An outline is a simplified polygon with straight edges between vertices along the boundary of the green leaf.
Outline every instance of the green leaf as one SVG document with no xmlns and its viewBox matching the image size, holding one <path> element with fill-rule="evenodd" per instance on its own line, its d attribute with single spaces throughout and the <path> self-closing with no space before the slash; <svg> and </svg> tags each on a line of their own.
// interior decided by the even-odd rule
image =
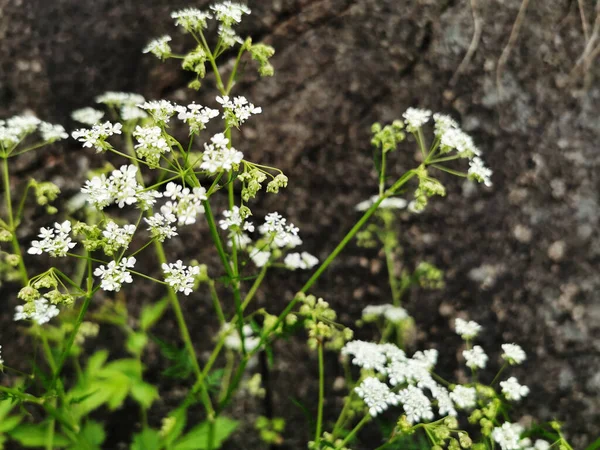
<svg viewBox="0 0 600 450">
<path fill-rule="evenodd" d="M 203 450 L 208 448 L 209 424 L 206 420 L 191 430 L 175 443 L 172 450 Z M 214 448 L 220 448 L 222 443 L 234 432 L 238 425 L 238 421 L 233 420 L 225 417 L 219 417 L 215 419 L 214 444 Z"/>
<path fill-rule="evenodd" d="M 19 442 L 22 446 L 27 448 L 38 447 L 45 447 L 47 438 L 47 424 L 21 424 L 8 433 L 11 438 Z M 71 442 L 64 436 L 55 432 L 53 443 L 53 447 L 58 448 L 62 448 L 68 446 Z"/>
<path fill-rule="evenodd" d="M 160 318 L 163 314 L 168 305 L 169 301 L 168 298 L 165 298 L 160 301 L 156 303 L 147 305 L 142 309 L 140 317 L 140 328 L 144 331 L 148 331 Z"/>
<path fill-rule="evenodd" d="M 144 333 L 138 333 L 134 332 L 129 334 L 126 343 L 126 347 L 129 352 L 134 355 L 141 355 L 148 341 L 148 336 Z"/>
<path fill-rule="evenodd" d="M 8 432 L 13 429 L 22 421 L 23 417 L 21 416 L 8 416 L 10 417 L 0 420 L 0 434 Z"/>
<path fill-rule="evenodd" d="M 72 450 L 79 450 L 83 448 L 88 449 L 96 449 L 100 450 L 101 446 L 107 437 L 103 427 L 100 423 L 93 421 L 88 421 L 86 423 L 78 436 L 78 443 L 71 447 Z"/>
<path fill-rule="evenodd" d="M 600 449 L 600 438 L 599 438 L 596 440 L 591 444 L 587 447 L 586 446 L 586 450 L 596 450 Z"/>
<path fill-rule="evenodd" d="M 88 376 L 94 376 L 100 369 L 105 363 L 108 358 L 108 351 L 102 350 L 95 353 L 89 358 L 87 363 L 86 372 Z"/>
<path fill-rule="evenodd" d="M 154 401 L 159 398 L 158 389 L 154 386 L 150 384 L 141 381 L 139 382 L 134 382 L 131 387 L 131 396 L 145 409 L 149 409 Z"/>
<path fill-rule="evenodd" d="M 130 450 L 160 450 L 161 447 L 160 442 L 160 436 L 158 431 L 148 428 L 146 428 L 141 432 L 135 435 Z"/>
<path fill-rule="evenodd" d="M 187 410 L 184 408 L 179 408 L 168 415 L 168 418 L 175 421 L 173 425 L 169 428 L 163 436 L 163 441 L 167 448 L 170 448 L 174 441 L 180 437 L 184 429 L 187 422 Z"/>
</svg>

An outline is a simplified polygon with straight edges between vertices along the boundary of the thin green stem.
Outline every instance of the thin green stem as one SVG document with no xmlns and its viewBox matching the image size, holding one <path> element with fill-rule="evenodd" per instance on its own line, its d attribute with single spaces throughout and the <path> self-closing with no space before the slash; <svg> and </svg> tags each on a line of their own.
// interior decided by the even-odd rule
<svg viewBox="0 0 600 450">
<path fill-rule="evenodd" d="M 336 447 L 336 449 L 341 449 L 350 441 L 351 441 L 364 425 L 369 422 L 370 418 L 371 417 L 367 414 L 350 432 L 344 439 L 339 446 Z"/>
<path fill-rule="evenodd" d="M 319 379 L 319 395 L 318 402 L 317 419 L 315 435 L 315 443 L 318 449 L 320 442 L 322 430 L 323 414 L 324 392 L 324 369 L 323 346 L 323 342 L 319 340 L 318 349 Z"/>
<path fill-rule="evenodd" d="M 243 312 L 253 298 L 263 281 L 269 267 L 266 263 L 261 269 L 258 275 L 243 301 L 241 308 Z"/>
<path fill-rule="evenodd" d="M 8 158 L 4 156 L 2 165 L 3 175 L 6 206 L 8 216 L 11 235 L 11 240 L 14 253 L 18 256 L 18 262 L 19 272 L 24 286 L 27 285 L 29 279 L 18 240 L 16 234 L 15 219 L 13 213 L 11 193 L 9 169 L 8 164 Z"/>
<path fill-rule="evenodd" d="M 223 326 L 226 321 L 216 289 L 215 284 L 213 280 L 209 280 L 208 283 L 210 292 L 214 307 L 218 317 L 220 325 Z"/>
</svg>

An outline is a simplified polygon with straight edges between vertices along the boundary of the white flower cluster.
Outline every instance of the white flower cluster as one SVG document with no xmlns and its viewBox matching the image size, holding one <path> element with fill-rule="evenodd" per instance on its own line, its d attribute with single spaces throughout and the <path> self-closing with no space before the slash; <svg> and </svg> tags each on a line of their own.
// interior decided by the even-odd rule
<svg viewBox="0 0 600 450">
<path fill-rule="evenodd" d="M 284 259 L 284 263 L 287 268 L 293 270 L 299 269 L 304 270 L 310 270 L 318 264 L 319 260 L 314 256 L 307 252 L 300 253 L 293 253 L 287 254 Z"/>
<path fill-rule="evenodd" d="M 155 191 L 144 191 L 143 187 L 139 185 L 136 179 L 138 169 L 133 165 L 123 165 L 117 170 L 112 171 L 111 175 L 107 178 L 105 175 L 97 176 L 87 181 L 81 191 L 88 196 L 88 200 L 98 209 L 102 209 L 115 202 L 121 209 L 126 205 L 138 204 L 144 210 L 148 209 L 155 203 L 157 198 L 161 197 L 161 194 Z"/>
<path fill-rule="evenodd" d="M 122 128 L 122 124 L 118 123 L 113 124 L 108 121 L 103 124 L 99 124 L 93 125 L 91 129 L 80 129 L 76 130 L 72 133 L 72 137 L 82 143 L 84 148 L 86 147 L 90 148 L 94 147 L 98 153 L 108 150 L 110 148 L 110 144 L 106 142 L 107 138 L 116 134 L 121 134 Z"/>
<path fill-rule="evenodd" d="M 477 398 L 477 393 L 475 388 L 471 387 L 467 387 L 460 385 L 456 385 L 453 390 L 450 394 L 450 398 L 452 399 L 458 408 L 463 409 L 467 409 L 472 408 L 476 406 Z"/>
<path fill-rule="evenodd" d="M 114 221 L 109 221 L 106 225 L 103 234 L 105 241 L 104 246 L 104 250 L 107 255 L 112 255 L 118 250 L 127 248 L 136 230 L 136 226 L 131 224 L 127 224 L 120 228 Z"/>
<path fill-rule="evenodd" d="M 221 329 L 220 333 L 226 335 L 224 342 L 225 347 L 231 350 L 238 351 L 242 351 L 242 342 L 238 331 L 232 323 L 225 323 Z M 249 325 L 243 325 L 242 332 L 244 336 L 244 344 L 247 352 L 251 352 L 257 347 L 260 342 L 260 338 L 254 335 L 253 328 Z"/>
<path fill-rule="evenodd" d="M 166 153 L 170 152 L 171 149 L 167 141 L 163 135 L 160 127 L 156 126 L 152 126 L 146 127 L 136 126 L 133 135 L 138 142 L 134 147 L 138 158 L 145 159 L 151 168 L 155 168 L 159 167 L 161 157 Z"/>
<path fill-rule="evenodd" d="M 432 113 L 430 110 L 421 109 L 409 107 L 403 115 L 405 122 L 407 126 L 407 130 L 411 132 L 415 132 L 421 127 L 428 122 L 431 117 Z"/>
<path fill-rule="evenodd" d="M 250 222 L 243 219 L 240 213 L 240 208 L 237 206 L 233 206 L 232 210 L 227 210 L 222 213 L 224 218 L 219 221 L 219 225 L 221 229 L 226 230 L 230 230 L 234 232 L 238 232 L 242 230 L 251 232 L 254 231 L 254 225 Z"/>
<path fill-rule="evenodd" d="M 380 305 L 369 305 L 364 308 L 362 312 L 362 319 L 366 322 L 372 322 L 382 317 L 393 323 L 398 323 L 410 317 L 406 310 L 404 308 L 390 304 L 384 304 Z"/>
<path fill-rule="evenodd" d="M 178 235 L 176 227 L 172 225 L 178 220 L 173 214 L 163 215 L 159 213 L 155 213 L 153 216 L 143 219 L 149 225 L 148 230 L 151 234 L 152 238 L 156 239 L 160 242 L 164 242 L 165 239 L 169 239 L 177 235 Z"/>
<path fill-rule="evenodd" d="M 253 105 L 243 96 L 239 96 L 231 99 L 227 96 L 219 97 L 219 95 L 216 99 L 222 106 L 224 113 L 223 117 L 229 125 L 237 127 L 242 124 L 253 115 L 262 113 L 262 109 Z"/>
<path fill-rule="evenodd" d="M 202 202 L 207 199 L 205 187 L 196 187 L 191 189 L 171 182 L 167 184 L 166 189 L 162 196 L 171 200 L 161 207 L 160 211 L 164 219 L 163 224 L 167 225 L 177 221 L 179 225 L 188 225 L 196 223 L 198 214 L 202 214 L 204 210 Z"/>
<path fill-rule="evenodd" d="M 505 359 L 509 364 L 514 365 L 518 365 L 523 363 L 526 359 L 526 354 L 522 348 L 518 345 L 513 343 L 508 343 L 502 345 L 503 354 L 501 355 L 503 359 Z"/>
<path fill-rule="evenodd" d="M 49 143 L 68 138 L 68 135 L 65 130 L 61 125 L 56 125 L 45 122 L 32 115 L 18 115 L 4 120 L 0 120 L 0 142 L 5 148 L 9 148 L 19 143 L 28 135 L 33 133 L 37 130 L 41 135 L 43 141 Z"/>
<path fill-rule="evenodd" d="M 181 260 L 177 260 L 176 263 L 162 264 L 162 268 L 165 275 L 165 282 L 172 287 L 175 291 L 182 292 L 186 295 L 189 295 L 193 290 L 195 278 L 200 272 L 200 268 L 197 266 L 184 266 Z"/>
<path fill-rule="evenodd" d="M 160 37 L 153 40 L 143 49 L 143 53 L 151 53 L 160 59 L 164 59 L 168 58 L 171 54 L 171 49 L 169 43 L 172 40 L 170 36 L 167 35 Z"/>
<path fill-rule="evenodd" d="M 526 385 L 521 385 L 515 377 L 510 377 L 508 380 L 500 382 L 501 389 L 505 397 L 509 400 L 517 401 L 529 394 L 529 389 Z"/>
<path fill-rule="evenodd" d="M 15 310 L 14 320 L 17 321 L 29 319 L 40 325 L 47 323 L 59 314 L 59 310 L 54 304 L 49 304 L 48 300 L 44 298 L 33 300 L 34 309 L 30 312 L 25 310 L 24 305 L 18 305 Z"/>
<path fill-rule="evenodd" d="M 492 437 L 496 443 L 500 446 L 501 450 L 550 450 L 551 444 L 544 440 L 539 439 L 532 443 L 531 439 L 527 438 L 521 439 L 521 435 L 524 431 L 524 427 L 517 423 L 512 423 L 506 422 L 500 427 L 493 428 Z"/>
<path fill-rule="evenodd" d="M 56 222 L 54 225 L 54 229 L 42 227 L 38 236 L 41 240 L 40 241 L 36 240 L 32 241 L 31 246 L 28 250 L 28 254 L 40 255 L 45 252 L 46 253 L 53 257 L 65 257 L 71 248 L 75 247 L 76 243 L 72 241 L 70 234 L 72 230 L 71 222 L 67 220 L 61 223 Z"/>
<path fill-rule="evenodd" d="M 156 101 L 150 101 L 142 103 L 136 106 L 148 112 L 154 119 L 157 123 L 161 124 L 165 124 L 169 122 L 171 117 L 177 112 L 178 105 L 176 105 L 169 101 L 165 100 L 160 100 Z"/>
<path fill-rule="evenodd" d="M 367 377 L 355 390 L 358 396 L 363 399 L 366 405 L 368 406 L 370 415 L 374 417 L 378 414 L 384 411 L 391 405 L 397 405 L 400 399 L 398 395 L 392 392 L 386 384 L 373 377 Z"/>
<path fill-rule="evenodd" d="M 230 47 L 236 43 L 243 44 L 242 38 L 238 37 L 233 29 L 233 26 L 240 23 L 244 14 L 250 14 L 251 12 L 247 6 L 242 4 L 229 1 L 224 1 L 226 2 L 210 6 L 211 10 L 215 13 L 216 18 L 220 23 L 218 30 L 220 39 L 225 46 Z"/>
<path fill-rule="evenodd" d="M 129 106 L 134 106 L 145 102 L 144 97 L 138 94 L 133 93 L 119 92 L 109 91 L 95 98 L 96 102 L 98 103 L 116 107 Z"/>
<path fill-rule="evenodd" d="M 291 223 L 289 225 L 286 219 L 277 212 L 273 212 L 268 214 L 265 218 L 264 224 L 259 227 L 259 232 L 268 239 L 270 239 L 271 245 L 277 248 L 293 248 L 302 244 L 302 242 L 298 235 L 299 229 Z"/>
<path fill-rule="evenodd" d="M 481 346 L 476 345 L 471 349 L 467 349 L 462 352 L 464 359 L 465 357 L 466 365 L 472 369 L 476 369 L 478 368 L 482 369 L 486 367 L 489 358 Z"/>
<path fill-rule="evenodd" d="M 204 146 L 204 152 L 202 158 L 201 169 L 205 170 L 212 174 L 224 170 L 228 171 L 240 164 L 243 158 L 243 153 L 228 145 L 229 141 L 223 133 L 218 133 L 211 138 L 211 144 L 205 143 Z"/>
<path fill-rule="evenodd" d="M 78 122 L 88 125 L 92 126 L 98 124 L 104 116 L 105 112 L 89 107 L 78 109 L 72 112 L 71 115 L 72 119 Z"/>
<path fill-rule="evenodd" d="M 186 123 L 190 127 L 190 132 L 197 133 L 204 129 L 210 120 L 219 116 L 219 110 L 209 108 L 198 104 L 193 103 L 186 106 L 177 106 L 176 109 L 178 113 L 178 119 Z"/>
<path fill-rule="evenodd" d="M 461 408 L 469 408 L 475 405 L 475 390 L 470 388 L 458 389 L 451 393 L 433 379 L 431 372 L 437 361 L 438 354 L 436 350 L 430 350 L 415 353 L 412 358 L 408 358 L 402 350 L 390 343 L 380 344 L 361 341 L 350 341 L 342 348 L 342 355 L 352 356 L 352 363 L 362 368 L 374 370 L 382 376 L 386 376 L 391 386 L 404 386 L 397 394 L 397 399 L 402 405 L 409 422 L 414 423 L 424 420 L 431 420 L 434 416 L 432 407 L 435 401 L 440 416 L 450 415 L 455 417 L 457 414 L 454 403 Z M 372 399 L 380 398 L 381 386 L 375 385 Z M 369 398 L 369 393 L 365 386 L 361 385 L 363 392 L 362 398 Z M 382 411 L 375 409 L 369 409 L 372 415 Z M 380 400 L 372 405 L 378 404 L 384 408 Z M 426 394 L 431 394 L 432 401 Z"/>
<path fill-rule="evenodd" d="M 127 270 L 134 267 L 136 261 L 136 257 L 126 257 L 119 262 L 113 261 L 109 262 L 107 266 L 102 265 L 94 270 L 94 275 L 100 277 L 101 281 L 101 288 L 106 291 L 113 291 L 117 292 L 120 290 L 123 283 L 131 283 L 132 281 L 131 273 Z"/>
<path fill-rule="evenodd" d="M 455 329 L 456 333 L 460 335 L 462 339 L 467 340 L 473 339 L 478 335 L 482 328 L 477 322 L 473 321 L 466 321 L 458 317 L 455 321 Z"/>
<path fill-rule="evenodd" d="M 398 197 L 388 197 L 381 202 L 378 207 L 380 209 L 402 209 L 406 208 L 408 203 L 405 199 Z M 379 195 L 375 195 L 370 198 L 359 203 L 355 206 L 355 210 L 360 211 L 366 211 L 379 199 Z"/>
<path fill-rule="evenodd" d="M 186 8 L 182 10 L 172 12 L 171 17 L 175 20 L 175 24 L 182 27 L 185 31 L 192 32 L 200 31 L 207 27 L 207 20 L 213 18 L 209 12 L 205 12 L 195 8 Z"/>
<path fill-rule="evenodd" d="M 257 267 L 260 268 L 264 266 L 268 263 L 271 257 L 271 252 L 263 250 L 254 249 L 249 254 L 250 258 Z"/>
</svg>

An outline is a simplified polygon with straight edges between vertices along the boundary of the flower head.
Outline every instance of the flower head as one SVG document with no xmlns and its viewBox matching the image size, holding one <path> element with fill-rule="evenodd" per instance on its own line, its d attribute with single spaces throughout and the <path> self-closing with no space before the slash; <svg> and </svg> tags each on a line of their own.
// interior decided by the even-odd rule
<svg viewBox="0 0 600 450">
<path fill-rule="evenodd" d="M 45 252 L 46 253 L 53 257 L 65 257 L 71 248 L 75 247 L 76 243 L 72 241 L 70 235 L 72 228 L 71 222 L 67 220 L 61 223 L 56 222 L 53 229 L 51 228 L 41 228 L 38 236 L 41 240 L 36 240 L 32 241 L 31 246 L 28 250 L 29 254 L 39 255 Z"/>
<path fill-rule="evenodd" d="M 451 398 L 459 408 L 463 409 L 467 409 L 472 408 L 476 406 L 477 397 L 477 393 L 475 388 L 456 385 L 450 395 Z"/>
<path fill-rule="evenodd" d="M 456 333 L 460 335 L 463 339 L 467 340 L 475 338 L 478 335 L 482 328 L 479 324 L 473 321 L 466 321 L 458 317 L 455 321 L 455 329 Z"/>
<path fill-rule="evenodd" d="M 193 290 L 195 278 L 200 272 L 200 268 L 197 266 L 187 266 L 183 265 L 182 261 L 178 260 L 176 263 L 162 264 L 162 268 L 165 275 L 165 282 L 171 286 L 175 291 L 182 292 L 186 295 L 189 295 Z"/>
<path fill-rule="evenodd" d="M 426 123 L 428 122 L 431 117 L 432 113 L 430 110 L 420 109 L 412 107 L 407 109 L 403 115 L 405 122 L 407 126 L 407 130 L 411 132 L 415 132 Z"/>
<path fill-rule="evenodd" d="M 502 345 L 503 354 L 500 356 L 504 359 L 511 365 L 517 365 L 523 363 L 526 359 L 526 354 L 520 346 L 516 344 L 512 343 L 508 343 Z"/>
<path fill-rule="evenodd" d="M 55 305 L 49 304 L 48 300 L 44 298 L 33 300 L 33 308 L 28 308 L 22 305 L 18 305 L 15 310 L 14 320 L 17 321 L 28 319 L 32 320 L 40 325 L 47 323 L 54 317 L 58 315 L 60 311 Z"/>
<path fill-rule="evenodd" d="M 153 40 L 143 49 L 143 53 L 151 53 L 160 59 L 167 59 L 171 54 L 171 49 L 168 43 L 172 40 L 170 36 L 166 35 L 159 38 Z"/>
<path fill-rule="evenodd" d="M 517 401 L 524 397 L 528 395 L 529 389 L 527 386 L 519 384 L 517 378 L 511 377 L 505 381 L 499 382 L 503 393 L 508 400 L 512 400 Z"/>
<path fill-rule="evenodd" d="M 128 258 L 123 258 L 120 262 L 110 261 L 107 266 L 102 265 L 94 270 L 94 275 L 100 277 L 101 281 L 101 288 L 106 291 L 112 291 L 119 292 L 123 283 L 130 283 L 133 281 L 131 275 L 128 269 L 133 268 L 136 262 L 136 257 L 130 257 Z"/>
<path fill-rule="evenodd" d="M 101 120 L 105 113 L 90 107 L 86 107 L 84 108 L 78 109 L 72 112 L 71 116 L 73 120 L 90 126 L 98 124 Z"/>
<path fill-rule="evenodd" d="M 386 384 L 373 377 L 367 377 L 357 388 L 356 386 L 355 391 L 360 398 L 362 398 L 369 409 L 369 414 L 374 417 L 387 409 L 389 405 L 397 405 L 399 400 L 399 396 L 393 393 Z"/>
<path fill-rule="evenodd" d="M 472 349 L 463 351 L 463 355 L 466 361 L 466 365 L 472 369 L 481 368 L 481 369 L 485 368 L 488 360 L 488 357 L 481 346 L 476 345 Z"/>
<path fill-rule="evenodd" d="M 202 11 L 196 8 L 186 8 L 182 10 L 172 12 L 171 17 L 175 20 L 175 24 L 182 27 L 186 32 L 200 31 L 207 27 L 207 20 L 213 17 L 209 12 Z"/>
</svg>

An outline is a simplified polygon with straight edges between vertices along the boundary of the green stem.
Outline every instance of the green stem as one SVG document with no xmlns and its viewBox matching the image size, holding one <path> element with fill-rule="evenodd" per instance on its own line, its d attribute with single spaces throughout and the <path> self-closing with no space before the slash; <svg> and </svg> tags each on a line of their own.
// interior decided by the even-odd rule
<svg viewBox="0 0 600 450">
<path fill-rule="evenodd" d="M 24 402 L 33 403 L 43 405 L 44 399 L 33 396 L 33 395 L 22 392 L 16 389 L 6 387 L 0 385 L 0 391 L 5 393 Z"/>
<path fill-rule="evenodd" d="M 214 307 L 218 317 L 220 325 L 223 326 L 226 321 L 220 302 L 217 291 L 216 292 L 215 284 L 213 280 L 209 280 L 208 283 L 210 292 Z"/>
<path fill-rule="evenodd" d="M 14 253 L 18 256 L 18 263 L 19 271 L 24 287 L 28 284 L 29 279 L 18 240 L 16 234 L 15 219 L 13 213 L 11 193 L 9 169 L 8 164 L 8 157 L 3 157 L 3 175 L 6 206 L 8 216 L 11 235 L 11 240 Z"/>
<path fill-rule="evenodd" d="M 319 340 L 318 349 L 319 378 L 319 393 L 318 404 L 317 421 L 315 435 L 315 443 L 318 449 L 320 442 L 322 430 L 323 413 L 324 391 L 324 369 L 323 346 L 323 342 Z"/>
<path fill-rule="evenodd" d="M 250 302 L 253 298 L 263 281 L 268 269 L 269 265 L 265 264 L 262 268 L 246 296 L 242 304 L 242 311 L 244 311 Z"/>
<path fill-rule="evenodd" d="M 348 442 L 354 438 L 354 437 L 366 423 L 370 420 L 370 416 L 367 414 L 350 432 L 344 439 L 342 442 L 336 449 L 340 449 L 344 447 Z"/>
</svg>

